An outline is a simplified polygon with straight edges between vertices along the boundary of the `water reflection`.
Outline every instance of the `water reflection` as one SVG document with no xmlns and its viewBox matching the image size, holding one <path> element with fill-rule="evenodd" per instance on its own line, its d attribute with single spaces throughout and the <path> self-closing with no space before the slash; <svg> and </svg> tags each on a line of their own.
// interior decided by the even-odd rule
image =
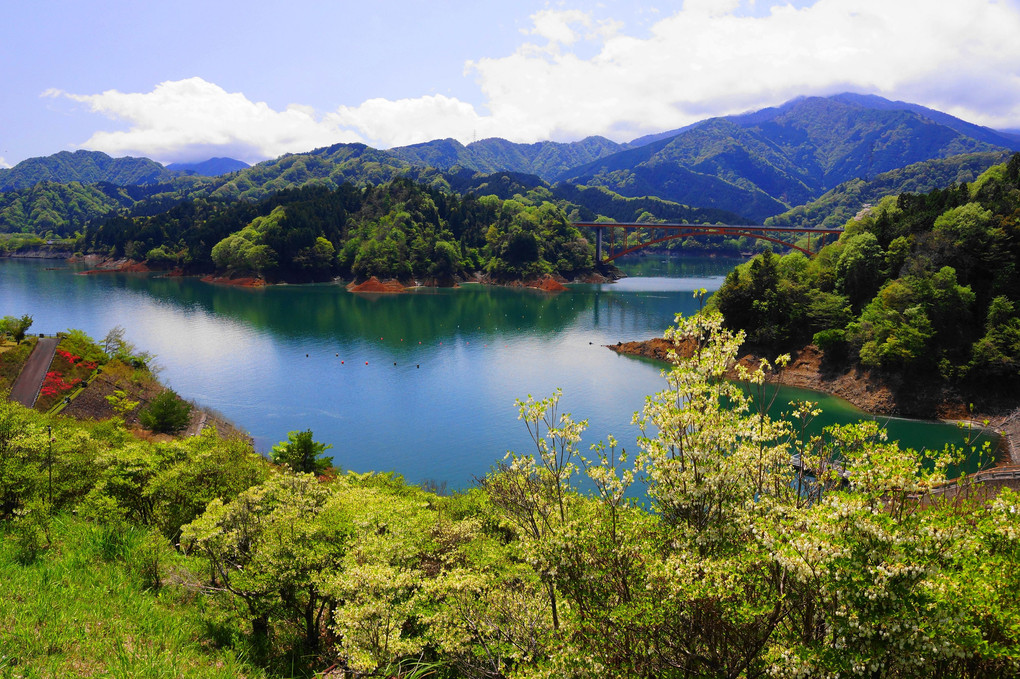
<svg viewBox="0 0 1020 679">
<path fill-rule="evenodd" d="M 463 488 L 511 449 L 526 452 L 531 441 L 516 417 L 513 401 L 531 394 L 540 397 L 562 387 L 564 409 L 592 422 L 583 448 L 610 433 L 631 445 L 636 435 L 630 416 L 642 407 L 644 396 L 663 387 L 659 365 L 617 355 L 601 346 L 660 335 L 678 312 L 689 314 L 698 309 L 693 289 L 717 289 L 735 260 L 657 260 L 645 258 L 630 270 L 653 275 L 627 278 L 614 285 L 573 285 L 557 294 L 469 285 L 453 290 L 423 290 L 401 295 L 356 296 L 338 285 L 286 286 L 255 290 L 209 285 L 196 280 L 119 274 L 77 276 L 68 271 L 46 270 L 52 263 L 0 259 L 0 315 L 30 313 L 36 321 L 32 331 L 49 333 L 74 326 L 99 339 L 115 324 L 126 327 L 128 340 L 157 354 L 165 369 L 162 377 L 181 394 L 220 411 L 251 432 L 262 451 L 286 437 L 289 430 L 312 428 L 318 440 L 333 444 L 336 463 L 353 470 L 395 470 L 415 481 L 430 478 Z M 836 399 L 822 407 L 839 409 Z"/>
</svg>

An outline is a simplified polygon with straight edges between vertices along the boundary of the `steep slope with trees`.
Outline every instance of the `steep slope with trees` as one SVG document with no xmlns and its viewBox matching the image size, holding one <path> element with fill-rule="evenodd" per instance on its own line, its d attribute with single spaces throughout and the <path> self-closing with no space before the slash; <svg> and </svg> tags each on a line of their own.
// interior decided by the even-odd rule
<svg viewBox="0 0 1020 679">
<path fill-rule="evenodd" d="M 724 313 L 728 326 L 746 331 L 748 342 L 779 351 L 814 341 L 834 364 L 857 364 L 883 372 L 903 383 L 934 382 L 962 385 L 993 401 L 1000 396 L 1016 399 L 1020 375 L 1020 153 L 1005 164 L 993 166 L 970 185 L 962 184 L 920 195 L 906 194 L 886 198 L 859 218 L 850 220 L 838 243 L 826 247 L 811 261 L 798 254 L 780 257 L 767 253 L 732 272 L 711 303 Z"/>
<path fill-rule="evenodd" d="M 958 184 L 972 182 L 982 173 L 993 165 L 1008 161 L 1010 154 L 1006 152 L 991 152 L 952 156 L 948 158 L 921 162 L 880 174 L 871 180 L 858 178 L 842 183 L 816 200 L 767 219 L 765 225 L 839 227 L 866 207 L 876 203 L 885 196 L 907 193 L 924 193 Z"/>
<path fill-rule="evenodd" d="M 166 209 L 190 196 L 200 195 L 206 186 L 200 178 L 176 178 L 171 183 L 122 186 L 106 182 L 87 184 L 77 182 L 61 183 L 44 181 L 22 189 L 0 192 L 0 233 L 28 233 L 67 238 L 90 223 L 129 208 L 140 214 L 150 214 Z"/>
<path fill-rule="evenodd" d="M 1020 146 L 1008 137 L 958 121 L 949 127 L 949 116 L 942 114 L 936 122 L 919 107 L 899 107 L 882 99 L 838 97 L 797 99 L 780 107 L 740 116 L 707 120 L 679 131 L 675 136 L 659 135 L 646 139 L 643 144 L 574 169 L 560 177 L 573 183 L 604 185 L 626 196 L 653 195 L 691 205 L 716 207 L 744 214 L 748 219 L 761 220 L 822 195 L 840 183 L 856 178 L 868 178 L 909 164 L 966 153 L 1017 150 Z M 735 192 L 737 188 L 747 193 L 744 197 Z"/>
</svg>

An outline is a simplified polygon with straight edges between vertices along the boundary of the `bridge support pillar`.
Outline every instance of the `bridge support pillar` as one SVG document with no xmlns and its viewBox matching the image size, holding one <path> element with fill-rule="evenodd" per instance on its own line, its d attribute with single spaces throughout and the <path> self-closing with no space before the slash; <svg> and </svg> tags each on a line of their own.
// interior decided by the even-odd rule
<svg viewBox="0 0 1020 679">
<path fill-rule="evenodd" d="M 595 227 L 596 237 L 596 264 L 601 264 L 603 260 L 603 241 L 604 227 Z"/>
</svg>

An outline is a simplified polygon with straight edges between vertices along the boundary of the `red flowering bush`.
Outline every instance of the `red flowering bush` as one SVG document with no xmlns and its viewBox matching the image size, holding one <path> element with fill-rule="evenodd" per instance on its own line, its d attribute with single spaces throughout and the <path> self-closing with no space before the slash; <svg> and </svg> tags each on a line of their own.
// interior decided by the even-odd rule
<svg viewBox="0 0 1020 679">
<path fill-rule="evenodd" d="M 98 363 L 94 361 L 85 360 L 82 356 L 62 348 L 58 348 L 50 367 L 50 371 L 46 374 L 35 405 L 37 410 L 46 411 L 53 407 L 58 401 L 88 378 L 97 367 Z"/>
<path fill-rule="evenodd" d="M 81 356 L 78 356 L 59 348 L 56 353 L 67 361 L 69 364 L 74 365 L 86 371 L 93 371 L 97 366 L 97 362 L 93 361 L 84 361 Z"/>
<path fill-rule="evenodd" d="M 40 396 L 45 397 L 58 396 L 74 388 L 82 381 L 81 378 L 73 378 L 66 380 L 58 371 L 52 371 L 47 373 L 40 391 Z"/>
</svg>

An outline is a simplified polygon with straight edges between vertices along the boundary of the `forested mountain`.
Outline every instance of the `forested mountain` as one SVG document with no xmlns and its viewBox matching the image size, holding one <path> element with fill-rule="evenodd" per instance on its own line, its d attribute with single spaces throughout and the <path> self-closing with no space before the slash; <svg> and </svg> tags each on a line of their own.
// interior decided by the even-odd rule
<svg viewBox="0 0 1020 679">
<path fill-rule="evenodd" d="M 592 137 L 580 142 L 565 144 L 546 142 L 534 144 L 514 144 L 501 139 L 487 139 L 465 146 L 452 138 L 382 151 L 360 144 L 339 144 L 300 154 L 288 154 L 272 161 L 265 161 L 229 179 L 214 192 L 214 197 L 257 199 L 277 190 L 299 186 L 311 181 L 320 181 L 334 188 L 346 182 L 381 184 L 414 170 L 418 178 L 427 177 L 441 182 L 439 175 L 447 171 L 462 176 L 466 170 L 472 176 L 504 172 L 535 175 L 545 181 L 568 168 L 609 154 L 623 147 L 603 138 Z"/>
<path fill-rule="evenodd" d="M 3 225 L 2 232 L 68 235 L 89 221 L 135 203 L 128 195 L 126 189 L 109 184 L 82 184 L 78 182 L 62 183 L 43 181 L 23 190 L 0 192 L 0 221 Z"/>
<path fill-rule="evenodd" d="M 92 183 L 107 182 L 122 186 L 168 181 L 178 175 L 153 160 L 133 157 L 113 158 L 102 152 L 80 150 L 72 153 L 65 151 L 46 157 L 30 158 L 9 169 L 0 169 L 0 191 L 6 191 L 27 188 L 44 181 L 65 183 L 70 182 Z"/>
<path fill-rule="evenodd" d="M 389 149 L 391 154 L 414 165 L 432 167 L 443 170 L 460 167 L 486 173 L 506 171 L 538 175 L 544 179 L 551 180 L 577 167 L 622 150 L 627 146 L 616 143 L 602 137 L 593 136 L 574 143 L 539 142 L 532 144 L 520 144 L 497 138 L 484 139 L 465 146 L 453 139 L 438 140 L 414 145 Z"/>
<path fill-rule="evenodd" d="M 927 193 L 936 189 L 944 189 L 954 184 L 969 183 L 990 167 L 1009 160 L 1010 152 L 988 152 L 955 156 L 947 158 L 921 162 L 878 175 L 870 180 L 858 178 L 842 183 L 816 200 L 767 219 L 764 224 L 771 225 L 830 227 L 839 227 L 866 207 L 877 202 L 884 197 L 904 193 Z"/>
<path fill-rule="evenodd" d="M 677 216 L 681 206 L 726 212 L 726 222 L 761 222 L 782 213 L 800 223 L 815 216 L 836 221 L 850 212 L 855 201 L 872 203 L 883 191 L 924 190 L 971 178 L 981 162 L 975 155 L 954 173 L 955 160 L 943 164 L 915 165 L 963 154 L 1000 154 L 1020 147 L 1017 137 L 980 127 L 924 107 L 862 95 L 845 94 L 826 98 L 803 98 L 749 114 L 711 119 L 679 130 L 620 144 L 596 136 L 572 143 L 515 144 L 501 139 L 485 139 L 466 146 L 450 138 L 381 151 L 362 144 L 338 144 L 299 154 L 290 154 L 224 175 L 181 184 L 181 175 L 144 158 L 112 159 L 101 153 L 82 151 L 26 160 L 11 170 L 0 170 L 0 191 L 23 190 L 42 181 L 80 182 L 83 186 L 3 197 L 0 231 L 74 231 L 88 220 L 126 206 L 106 189 L 84 189 L 84 185 L 103 181 L 120 186 L 165 182 L 172 190 L 160 190 L 164 208 L 174 200 L 206 196 L 213 200 L 261 200 L 279 191 L 316 183 L 336 190 L 345 183 L 378 185 L 406 175 L 435 188 L 465 193 L 464 185 L 478 184 L 478 191 L 510 199 L 509 185 L 517 181 L 529 191 L 543 185 L 555 195 L 592 198 L 608 206 L 603 196 L 583 191 L 583 187 L 603 187 L 627 198 L 658 198 L 650 215 L 664 219 L 658 208 Z M 610 213 L 593 211 L 614 219 L 633 219 L 634 210 L 617 201 Z M 215 172 L 235 166 L 216 158 L 189 172 Z M 815 205 L 808 205 L 845 182 L 853 182 Z M 884 174 L 913 164 L 903 177 Z M 865 190 L 860 181 L 879 180 Z M 790 209 L 807 205 L 791 215 Z"/>
<path fill-rule="evenodd" d="M 536 175 L 510 172 L 483 174 L 462 170 L 454 174 L 439 174 L 434 171 L 410 171 L 404 176 L 430 186 L 464 195 L 486 196 L 491 195 L 506 200 L 519 195 L 526 196 L 531 200 L 545 200 L 557 203 L 561 208 L 570 213 L 570 219 L 577 221 L 595 221 L 602 218 L 620 222 L 653 221 L 697 223 L 736 223 L 742 218 L 735 213 L 711 208 L 697 208 L 653 197 L 628 198 L 603 187 L 590 187 L 578 186 L 565 182 L 550 184 Z"/>
<path fill-rule="evenodd" d="M 248 169 L 226 178 L 212 191 L 212 198 L 234 200 L 238 199 L 257 200 L 277 191 L 302 186 L 309 183 L 318 183 L 335 188 L 347 182 L 380 184 L 387 182 L 411 169 L 411 164 L 396 157 L 391 153 L 374 149 L 364 144 L 338 144 L 299 154 L 287 154 L 276 159 L 259 163 Z"/>
<path fill-rule="evenodd" d="M 735 222 L 742 218 L 734 213 L 708 208 L 694 208 L 653 197 L 627 198 L 601 187 L 585 188 L 563 183 L 552 185 L 535 175 L 510 172 L 483 174 L 462 168 L 447 174 L 432 168 L 417 168 L 379 162 L 393 159 L 362 145 L 341 145 L 310 154 L 290 155 L 259 167 L 265 174 L 239 174 L 223 179 L 184 175 L 164 184 L 148 184 L 122 187 L 107 183 L 89 184 L 44 182 L 22 190 L 0 192 L 0 233 L 33 233 L 64 238 L 84 229 L 90 221 L 98 225 L 116 212 L 129 219 L 157 215 L 185 201 L 255 202 L 270 198 L 274 192 L 314 185 L 336 190 L 346 183 L 345 176 L 358 177 L 370 172 L 380 185 L 398 178 L 405 178 L 442 192 L 461 195 L 494 196 L 506 201 L 519 195 L 555 203 L 576 221 L 593 221 L 603 218 L 619 221 L 678 221 L 694 223 Z"/>
<path fill-rule="evenodd" d="M 190 196 L 202 195 L 205 178 L 193 177 L 178 177 L 168 183 L 120 186 L 106 181 L 90 184 L 75 182 L 63 183 L 44 181 L 23 189 L 0 192 L 0 233 L 31 233 L 66 238 L 81 230 L 90 222 L 103 219 L 120 210 L 130 210 L 139 215 L 151 215 L 168 209 Z"/>
<path fill-rule="evenodd" d="M 907 110 L 917 113 L 923 117 L 945 126 L 967 136 L 993 145 L 1007 148 L 1016 151 L 1020 150 L 1020 138 L 1015 134 L 1011 134 L 1007 131 L 1000 131 L 970 123 L 940 111 L 903 101 L 891 101 L 878 96 L 853 93 L 844 93 L 831 98 L 834 100 L 878 110 Z"/>
<path fill-rule="evenodd" d="M 967 153 L 1020 149 L 1020 144 L 1008 137 L 934 111 L 925 116 L 923 107 L 904 107 L 880 98 L 840 95 L 835 97 L 799 99 L 780 107 L 741 116 L 712 119 L 679 131 L 674 137 L 644 137 L 642 146 L 617 153 L 573 170 L 561 177 L 577 184 L 606 186 L 626 196 L 653 195 L 691 205 L 710 206 L 731 210 L 758 221 L 818 197 L 843 182 L 856 178 L 867 178 L 917 162 Z"/>
<path fill-rule="evenodd" d="M 857 365 L 875 369 L 904 381 L 923 380 L 978 386 L 986 398 L 1000 389 L 1015 396 L 1020 377 L 1020 152 L 1004 164 L 992 166 L 971 184 L 960 184 L 921 195 L 908 193 L 884 198 L 872 210 L 849 222 L 838 243 L 824 247 L 811 261 L 798 253 L 779 257 L 766 253 L 731 273 L 710 303 L 720 308 L 730 328 L 745 330 L 749 342 L 778 352 L 814 341 L 834 366 Z"/>
<path fill-rule="evenodd" d="M 889 100 L 879 96 L 853 93 L 843 93 L 827 97 L 828 100 L 852 106 L 881 111 L 911 111 L 932 121 L 983 142 L 1013 150 L 1020 150 L 1020 130 L 997 130 L 973 124 L 936 110 L 907 102 Z M 776 107 L 769 107 L 752 112 L 722 117 L 741 127 L 754 127 L 774 120 L 785 115 L 808 99 L 807 97 L 798 97 Z M 631 141 L 629 146 L 636 147 L 662 140 L 670 139 L 708 122 L 702 121 L 681 128 L 645 136 Z"/>
</svg>

